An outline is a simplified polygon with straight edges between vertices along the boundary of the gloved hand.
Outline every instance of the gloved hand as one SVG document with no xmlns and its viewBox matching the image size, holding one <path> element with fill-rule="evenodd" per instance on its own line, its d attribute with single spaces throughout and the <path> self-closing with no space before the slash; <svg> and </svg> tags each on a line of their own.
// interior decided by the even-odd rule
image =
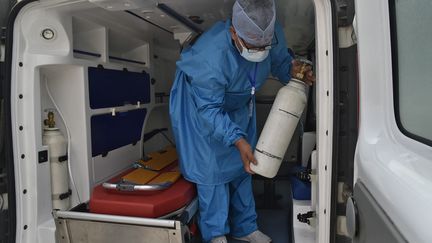
<svg viewBox="0 0 432 243">
<path fill-rule="evenodd" d="M 236 146 L 240 153 L 244 168 L 247 173 L 252 174 L 256 174 L 251 170 L 250 166 L 250 163 L 257 164 L 257 161 L 254 156 L 250 145 L 249 144 L 243 137 L 235 142 L 235 146 Z"/>
<path fill-rule="evenodd" d="M 311 66 L 307 64 L 304 67 L 302 62 L 295 60 L 292 61 L 291 76 L 294 78 L 302 81 L 311 86 L 315 81 L 315 76 L 313 75 L 312 66 Z"/>
</svg>

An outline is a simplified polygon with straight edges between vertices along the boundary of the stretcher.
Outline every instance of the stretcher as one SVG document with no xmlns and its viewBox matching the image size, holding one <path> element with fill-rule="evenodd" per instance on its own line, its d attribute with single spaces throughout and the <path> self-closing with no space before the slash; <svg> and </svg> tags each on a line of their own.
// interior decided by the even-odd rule
<svg viewBox="0 0 432 243">
<path fill-rule="evenodd" d="M 177 155 L 174 147 L 167 147 L 166 149 L 148 154 L 146 160 L 140 160 L 134 164 L 134 169 L 121 174 L 122 175 L 114 178 L 109 181 L 102 184 L 102 187 L 108 190 L 123 192 L 139 192 L 148 194 L 151 192 L 165 190 L 175 183 L 181 176 L 177 162 Z"/>
<path fill-rule="evenodd" d="M 106 182 L 94 188 L 89 204 L 89 210 L 93 213 L 128 216 L 153 218 L 157 218 L 179 210 L 186 206 L 193 200 L 196 195 L 195 186 L 181 177 L 178 166 L 176 153 L 174 147 L 169 147 L 164 150 L 148 154 L 149 158 L 145 161 L 139 161 L 135 164 L 134 168 L 122 173 Z"/>
</svg>

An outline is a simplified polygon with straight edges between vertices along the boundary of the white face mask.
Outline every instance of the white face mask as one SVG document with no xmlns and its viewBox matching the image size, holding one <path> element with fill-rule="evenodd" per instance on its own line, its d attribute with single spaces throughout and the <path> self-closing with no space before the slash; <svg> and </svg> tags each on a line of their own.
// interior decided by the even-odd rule
<svg viewBox="0 0 432 243">
<path fill-rule="evenodd" d="M 269 50 L 259 51 L 253 52 L 249 52 L 247 48 L 241 44 L 240 40 L 239 42 L 242 47 L 242 49 L 241 53 L 239 49 L 236 44 L 236 46 L 242 57 L 251 62 L 261 62 L 266 59 L 269 53 Z"/>
<path fill-rule="evenodd" d="M 240 54 L 242 57 L 249 61 L 254 62 L 261 62 L 264 60 L 265 60 L 269 53 L 269 51 L 267 50 L 255 52 L 247 52 L 249 51 L 245 48 L 243 48 L 243 50 Z"/>
</svg>

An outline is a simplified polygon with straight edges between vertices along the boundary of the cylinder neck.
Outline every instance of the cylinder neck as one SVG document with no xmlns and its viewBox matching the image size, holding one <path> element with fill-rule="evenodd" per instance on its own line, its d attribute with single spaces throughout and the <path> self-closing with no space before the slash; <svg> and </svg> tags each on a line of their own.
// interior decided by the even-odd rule
<svg viewBox="0 0 432 243">
<path fill-rule="evenodd" d="M 289 85 L 291 86 L 302 90 L 306 90 L 307 85 L 304 82 L 294 78 L 292 78 L 288 84 Z"/>
<path fill-rule="evenodd" d="M 44 131 L 48 132 L 53 131 L 59 131 L 59 128 L 56 127 L 52 128 L 46 127 L 45 126 Z"/>
</svg>

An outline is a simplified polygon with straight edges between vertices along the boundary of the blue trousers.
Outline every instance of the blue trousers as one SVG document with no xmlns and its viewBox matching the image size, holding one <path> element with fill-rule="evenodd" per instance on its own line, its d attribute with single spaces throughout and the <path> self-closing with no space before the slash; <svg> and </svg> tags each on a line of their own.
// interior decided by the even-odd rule
<svg viewBox="0 0 432 243">
<path fill-rule="evenodd" d="M 243 237 L 257 230 L 255 204 L 252 191 L 251 176 L 247 175 L 238 178 L 228 183 L 219 185 L 207 185 L 197 184 L 199 204 L 199 225 L 202 237 L 204 242 L 208 242 L 212 239 L 219 236 L 230 234 L 235 237 Z"/>
</svg>

